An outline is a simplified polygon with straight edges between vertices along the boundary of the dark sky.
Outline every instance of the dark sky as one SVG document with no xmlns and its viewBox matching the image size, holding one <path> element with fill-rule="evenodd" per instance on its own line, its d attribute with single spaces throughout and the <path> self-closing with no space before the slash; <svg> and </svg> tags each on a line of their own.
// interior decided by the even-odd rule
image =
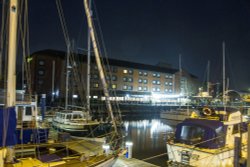
<svg viewBox="0 0 250 167">
<path fill-rule="evenodd" d="M 250 2 L 247 0 L 94 0 L 94 8 L 97 11 L 105 45 L 109 57 L 113 58 L 154 65 L 161 61 L 169 63 L 178 69 L 178 55 L 182 54 L 182 67 L 198 77 L 204 81 L 206 66 L 209 59 L 211 62 L 211 79 L 215 82 L 221 82 L 222 78 L 222 41 L 224 40 L 226 44 L 226 66 L 227 76 L 230 80 L 230 87 L 239 90 L 250 88 L 250 76 L 249 72 L 250 62 Z M 64 40 L 62 30 L 57 12 L 55 0 L 29 0 L 30 37 L 31 39 L 30 44 L 31 52 L 44 49 L 56 49 L 65 50 L 66 46 Z M 75 41 L 75 48 L 86 48 L 87 30 L 85 12 L 84 14 L 83 0 L 62 0 L 62 3 L 69 33 L 71 39 Z M 95 23 L 98 24 L 95 13 Z"/>
</svg>

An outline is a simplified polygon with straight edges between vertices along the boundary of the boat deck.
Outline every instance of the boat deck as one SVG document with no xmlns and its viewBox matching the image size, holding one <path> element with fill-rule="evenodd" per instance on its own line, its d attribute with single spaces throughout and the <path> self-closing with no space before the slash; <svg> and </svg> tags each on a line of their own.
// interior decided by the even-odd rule
<svg viewBox="0 0 250 167">
<path fill-rule="evenodd" d="M 140 160 L 134 158 L 128 159 L 124 157 L 119 157 L 114 164 L 113 167 L 128 167 L 126 166 L 133 167 L 158 167 L 158 166 L 148 163 L 144 161 Z"/>
</svg>

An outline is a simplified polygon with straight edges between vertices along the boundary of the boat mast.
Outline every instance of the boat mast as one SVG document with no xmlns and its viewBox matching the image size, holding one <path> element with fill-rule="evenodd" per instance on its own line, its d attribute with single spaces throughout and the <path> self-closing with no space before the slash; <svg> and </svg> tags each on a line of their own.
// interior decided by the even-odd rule
<svg viewBox="0 0 250 167">
<path fill-rule="evenodd" d="M 209 96 L 209 90 L 210 82 L 209 84 L 210 74 L 210 61 L 208 61 L 207 68 L 207 92 Z"/>
<path fill-rule="evenodd" d="M 117 130 L 116 123 L 113 113 L 108 91 L 107 84 L 105 79 L 104 72 L 102 66 L 98 49 L 96 41 L 96 38 L 94 33 L 93 24 L 91 17 L 90 8 L 89 10 L 88 0 L 84 0 L 84 5 L 87 18 L 89 31 L 92 42 L 93 47 L 95 55 L 96 63 L 99 71 L 100 79 L 102 83 L 104 95 L 106 100 L 105 100 L 107 107 L 108 111 L 110 114 L 112 121 L 112 122 L 114 126 L 115 133 L 117 134 Z"/>
<path fill-rule="evenodd" d="M 7 85 L 7 100 L 6 104 L 8 108 L 9 107 L 15 106 L 16 100 L 16 63 L 17 41 L 17 34 L 18 14 L 18 4 L 17 0 L 10 0 L 10 5 L 9 12 L 10 10 L 9 21 L 9 33 L 8 37 L 9 41 L 8 48 L 8 66 Z"/>
<path fill-rule="evenodd" d="M 70 47 L 70 43 L 68 40 L 67 45 L 67 52 L 66 67 L 66 83 L 65 87 L 66 85 L 65 92 L 65 110 L 69 109 L 68 108 L 68 99 L 69 85 L 69 61 Z"/>
<path fill-rule="evenodd" d="M 89 99 L 90 93 L 90 74 L 91 76 L 90 71 L 91 55 L 91 42 L 90 31 L 90 27 L 88 30 L 88 46 L 87 61 L 87 88 L 86 95 L 87 111 L 89 114 L 90 110 L 90 97 Z M 93 1 L 89 0 L 89 7 L 90 13 L 90 17 L 92 17 L 91 4 L 91 2 Z"/>
<path fill-rule="evenodd" d="M 223 63 L 223 102 L 224 108 L 226 103 L 225 92 L 225 41 L 223 41 L 222 45 L 222 49 Z"/>
</svg>

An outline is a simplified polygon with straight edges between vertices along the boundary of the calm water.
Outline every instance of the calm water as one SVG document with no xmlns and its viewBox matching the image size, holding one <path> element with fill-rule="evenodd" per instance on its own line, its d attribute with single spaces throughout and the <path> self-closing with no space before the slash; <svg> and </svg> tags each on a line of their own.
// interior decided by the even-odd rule
<svg viewBox="0 0 250 167">
<path fill-rule="evenodd" d="M 139 115 L 127 116 L 123 117 L 123 118 L 125 125 L 125 132 L 126 136 L 125 141 L 132 141 L 133 143 L 133 152 L 132 157 L 139 159 L 143 159 L 158 155 L 165 153 L 166 153 L 166 141 L 168 133 L 174 130 L 174 126 L 172 125 L 167 125 L 170 124 L 166 121 L 160 119 L 159 115 L 144 115 L 143 114 Z M 149 160 L 145 161 L 159 166 L 166 166 L 167 155 L 166 155 L 159 157 Z"/>
</svg>

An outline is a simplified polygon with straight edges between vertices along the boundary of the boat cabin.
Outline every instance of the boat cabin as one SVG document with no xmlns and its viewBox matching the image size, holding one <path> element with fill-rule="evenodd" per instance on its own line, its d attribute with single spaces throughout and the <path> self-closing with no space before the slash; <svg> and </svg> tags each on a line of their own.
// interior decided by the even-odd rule
<svg viewBox="0 0 250 167">
<path fill-rule="evenodd" d="M 237 136 L 239 137 L 241 132 L 247 132 L 247 122 L 243 118 L 239 110 L 231 109 L 230 108 L 225 111 L 220 108 L 214 109 L 214 115 L 200 117 L 198 118 L 192 118 L 184 120 L 183 122 L 177 125 L 176 130 L 175 136 L 174 143 L 181 143 L 198 147 L 202 148 L 206 148 L 213 149 L 220 148 L 226 146 L 231 146 L 234 144 L 232 140 Z"/>
</svg>

